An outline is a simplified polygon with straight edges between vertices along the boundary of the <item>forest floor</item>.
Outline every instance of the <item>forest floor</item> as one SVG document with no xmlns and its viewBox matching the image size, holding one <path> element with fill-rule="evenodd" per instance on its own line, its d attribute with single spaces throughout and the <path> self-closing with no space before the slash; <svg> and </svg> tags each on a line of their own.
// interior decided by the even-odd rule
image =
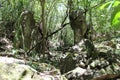
<svg viewBox="0 0 120 80">
<path fill-rule="evenodd" d="M 78 44 L 69 48 L 70 49 L 59 51 L 50 51 L 48 56 L 46 56 L 46 63 L 52 65 L 53 67 L 51 68 L 49 65 L 45 68 L 45 66 L 40 66 L 40 63 L 36 61 L 35 61 L 33 57 L 29 57 L 29 59 L 24 57 L 24 53 L 22 53 L 22 50 L 20 54 L 18 54 L 14 53 L 17 51 L 11 49 L 13 48 L 12 43 L 12 42 L 4 38 L 3 37 L 0 41 L 1 42 L 0 47 L 0 56 L 3 57 L 11 57 L 22 60 L 26 61 L 28 65 L 29 65 L 35 69 L 39 72 L 40 71 L 44 72 L 45 71 L 52 71 L 52 69 L 54 66 L 54 69 L 56 68 L 55 67 L 59 69 L 61 74 L 63 75 L 69 80 L 108 80 L 112 79 L 115 80 L 119 80 L 120 76 L 119 73 L 120 75 L 120 38 L 112 38 L 111 40 L 107 40 L 97 41 L 93 42 L 96 50 L 98 52 L 94 53 L 93 52 L 94 56 L 90 57 L 87 57 L 87 53 L 85 47 L 81 41 L 79 44 Z M 57 71 L 53 71 L 55 72 Z"/>
</svg>

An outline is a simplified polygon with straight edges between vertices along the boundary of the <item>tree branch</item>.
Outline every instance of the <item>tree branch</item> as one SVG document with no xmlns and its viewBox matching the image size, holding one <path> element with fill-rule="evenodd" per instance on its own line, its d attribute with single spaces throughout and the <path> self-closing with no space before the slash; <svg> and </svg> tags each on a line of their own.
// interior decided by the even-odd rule
<svg viewBox="0 0 120 80">
<path fill-rule="evenodd" d="M 37 45 L 38 44 L 42 42 L 43 39 L 46 39 L 51 36 L 55 34 L 61 30 L 67 25 L 70 23 L 64 23 L 66 20 L 68 16 L 68 13 L 63 20 L 61 24 L 61 28 L 60 28 L 57 30 L 53 32 L 49 35 L 47 37 L 43 37 L 40 41 L 36 43 L 36 45 L 35 45 L 26 52 L 25 55 L 29 54 Z"/>
</svg>

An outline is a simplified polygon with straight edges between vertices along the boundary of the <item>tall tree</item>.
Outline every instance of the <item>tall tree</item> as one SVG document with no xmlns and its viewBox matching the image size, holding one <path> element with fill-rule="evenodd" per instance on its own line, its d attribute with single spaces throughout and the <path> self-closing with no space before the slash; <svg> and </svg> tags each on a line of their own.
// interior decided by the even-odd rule
<svg viewBox="0 0 120 80">
<path fill-rule="evenodd" d="M 78 7 L 77 9 L 76 6 L 73 1 L 74 0 L 68 0 L 69 11 L 69 15 L 70 25 L 72 29 L 74 32 L 74 44 L 78 43 L 80 40 L 84 38 L 87 28 L 86 20 L 85 17 L 84 10 Z"/>
<path fill-rule="evenodd" d="M 45 0 L 40 0 L 42 11 L 42 16 L 41 14 L 42 21 L 41 19 L 42 26 L 43 34 L 42 47 L 42 51 L 43 57 L 45 55 L 46 47 L 46 35 L 47 33 L 45 23 Z"/>
</svg>

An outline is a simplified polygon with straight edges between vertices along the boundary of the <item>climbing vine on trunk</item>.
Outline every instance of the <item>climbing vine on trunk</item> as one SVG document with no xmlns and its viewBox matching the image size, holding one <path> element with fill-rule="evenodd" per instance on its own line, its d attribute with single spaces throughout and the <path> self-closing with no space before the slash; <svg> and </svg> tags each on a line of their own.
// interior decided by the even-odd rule
<svg viewBox="0 0 120 80">
<path fill-rule="evenodd" d="M 75 8 L 75 7 L 72 0 L 70 0 L 68 1 L 69 11 L 69 15 L 70 25 L 72 29 L 74 32 L 74 44 L 79 43 L 77 42 L 81 42 L 79 41 L 84 38 L 87 28 L 86 20 L 85 17 L 84 10 L 80 8 L 80 9 Z"/>
</svg>

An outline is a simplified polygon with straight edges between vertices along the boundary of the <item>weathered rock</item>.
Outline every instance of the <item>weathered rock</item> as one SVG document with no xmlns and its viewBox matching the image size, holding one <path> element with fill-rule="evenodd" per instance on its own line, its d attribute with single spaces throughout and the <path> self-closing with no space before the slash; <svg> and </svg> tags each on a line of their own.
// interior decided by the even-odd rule
<svg viewBox="0 0 120 80">
<path fill-rule="evenodd" d="M 0 80 L 67 80 L 65 77 L 59 74 L 58 75 L 56 71 L 47 71 L 43 73 L 37 71 L 29 66 L 24 64 L 25 62 L 24 60 L 20 60 L 12 58 L 4 57 L 0 57 Z"/>
<path fill-rule="evenodd" d="M 69 80 L 89 80 L 93 78 L 93 74 L 91 70 L 85 69 L 78 67 L 76 68 L 75 69 L 70 71 L 65 74 L 66 78 Z"/>
<path fill-rule="evenodd" d="M 12 43 L 8 38 L 4 38 L 0 37 L 0 52 L 3 51 L 7 50 L 11 50 L 13 47 Z"/>
</svg>

